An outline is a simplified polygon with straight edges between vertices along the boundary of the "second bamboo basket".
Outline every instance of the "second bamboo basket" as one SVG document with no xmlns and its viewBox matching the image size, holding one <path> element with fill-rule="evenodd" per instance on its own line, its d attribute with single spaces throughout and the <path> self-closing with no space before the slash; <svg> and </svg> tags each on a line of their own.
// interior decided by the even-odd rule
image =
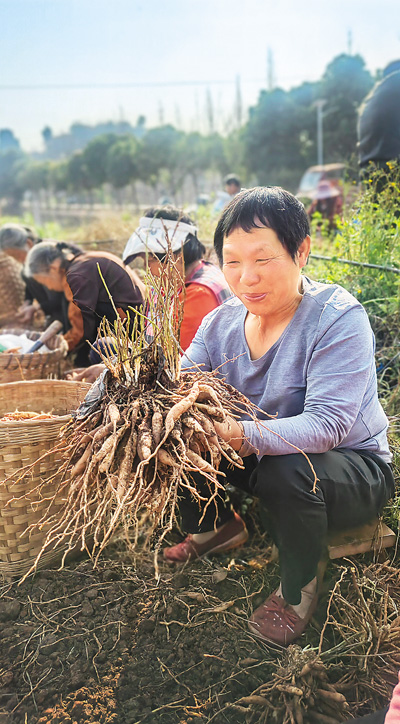
<svg viewBox="0 0 400 724">
<path fill-rule="evenodd" d="M 40 520 L 48 505 L 46 498 L 52 497 L 60 481 L 57 473 L 61 459 L 61 451 L 56 451 L 46 454 L 56 445 L 61 429 L 86 395 L 91 385 L 79 382 L 52 380 L 31 381 L 0 384 L 0 416 L 13 411 L 51 412 L 59 417 L 49 419 L 0 422 L 0 573 L 8 577 L 21 576 L 29 570 L 44 542 L 48 528 L 44 526 L 32 534 L 26 532 L 27 527 Z M 60 557 L 60 552 L 51 550 L 42 557 L 40 568 Z M 39 494 L 37 488 L 41 480 L 55 476 Z M 61 497 L 49 513 L 54 514 L 64 501 Z M 21 469 L 26 470 L 21 477 Z"/>
</svg>

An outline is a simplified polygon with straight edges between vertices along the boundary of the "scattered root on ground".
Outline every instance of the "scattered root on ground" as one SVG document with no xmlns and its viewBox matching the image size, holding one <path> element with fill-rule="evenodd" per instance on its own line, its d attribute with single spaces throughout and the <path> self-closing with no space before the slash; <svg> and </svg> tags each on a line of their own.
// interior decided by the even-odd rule
<svg viewBox="0 0 400 724">
<path fill-rule="evenodd" d="M 320 646 L 321 651 L 328 645 L 329 649 L 321 656 L 339 664 L 344 672 L 335 685 L 351 701 L 353 714 L 377 710 L 385 706 L 390 698 L 400 669 L 400 581 L 398 569 L 388 563 L 375 563 L 365 567 L 351 566 L 344 568 L 331 593 L 328 605 L 327 619 L 321 633 Z"/>
</svg>

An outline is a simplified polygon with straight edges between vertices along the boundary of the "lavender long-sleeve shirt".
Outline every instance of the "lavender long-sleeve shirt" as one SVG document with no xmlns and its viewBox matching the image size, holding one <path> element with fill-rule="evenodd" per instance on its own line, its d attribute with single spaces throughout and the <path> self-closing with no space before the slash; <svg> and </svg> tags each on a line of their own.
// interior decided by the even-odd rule
<svg viewBox="0 0 400 724">
<path fill-rule="evenodd" d="M 258 456 L 288 454 L 296 452 L 285 440 L 308 453 L 321 453 L 339 447 L 370 451 L 380 456 L 388 463 L 391 459 L 387 438 L 388 421 L 378 400 L 374 353 L 374 338 L 366 312 L 358 301 L 340 286 L 317 283 L 303 276 L 303 298 L 292 319 L 278 340 L 261 358 L 252 361 L 245 336 L 244 326 L 247 310 L 237 298 L 229 300 L 205 317 L 193 341 L 182 360 L 182 368 L 189 367 L 196 363 L 208 371 L 217 369 L 227 381 L 268 414 L 277 415 L 276 420 L 260 413 L 258 418 L 266 421 L 261 429 L 246 416 L 242 421 L 247 440 L 240 453 L 246 455 L 256 452 Z"/>
</svg>

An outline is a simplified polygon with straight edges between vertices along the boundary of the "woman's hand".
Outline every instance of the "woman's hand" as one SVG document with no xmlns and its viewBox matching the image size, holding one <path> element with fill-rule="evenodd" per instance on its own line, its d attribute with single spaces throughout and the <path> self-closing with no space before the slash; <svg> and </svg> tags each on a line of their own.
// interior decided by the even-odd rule
<svg viewBox="0 0 400 724">
<path fill-rule="evenodd" d="M 16 318 L 18 322 L 24 325 L 29 325 L 32 323 L 34 315 L 38 308 L 37 306 L 28 303 L 24 303 L 18 310 L 17 315 L 16 313 Z"/>
<path fill-rule="evenodd" d="M 242 447 L 244 435 L 244 431 L 242 425 L 232 417 L 228 416 L 224 422 L 215 422 L 214 425 L 216 431 L 221 438 L 230 444 L 233 449 L 237 451 Z"/>
<path fill-rule="evenodd" d="M 81 381 L 91 383 L 95 382 L 98 377 L 107 367 L 103 364 L 96 364 L 83 369 L 79 368 L 73 369 L 66 374 L 66 378 L 70 380 L 77 381 Z"/>
</svg>

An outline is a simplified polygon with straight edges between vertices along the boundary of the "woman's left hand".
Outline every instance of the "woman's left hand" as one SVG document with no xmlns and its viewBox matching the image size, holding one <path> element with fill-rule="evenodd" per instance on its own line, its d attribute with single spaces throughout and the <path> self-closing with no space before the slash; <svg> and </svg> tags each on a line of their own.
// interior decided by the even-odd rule
<svg viewBox="0 0 400 724">
<path fill-rule="evenodd" d="M 228 416 L 224 422 L 215 422 L 214 426 L 217 433 L 222 439 L 229 443 L 234 450 L 238 451 L 241 447 L 243 443 L 244 433 L 242 425 L 232 417 Z"/>
<path fill-rule="evenodd" d="M 99 376 L 107 367 L 103 364 L 99 363 L 99 364 L 89 366 L 85 368 L 76 368 L 69 371 L 66 375 L 66 379 L 70 380 L 77 381 L 87 382 L 91 384 L 94 383 Z"/>
</svg>

